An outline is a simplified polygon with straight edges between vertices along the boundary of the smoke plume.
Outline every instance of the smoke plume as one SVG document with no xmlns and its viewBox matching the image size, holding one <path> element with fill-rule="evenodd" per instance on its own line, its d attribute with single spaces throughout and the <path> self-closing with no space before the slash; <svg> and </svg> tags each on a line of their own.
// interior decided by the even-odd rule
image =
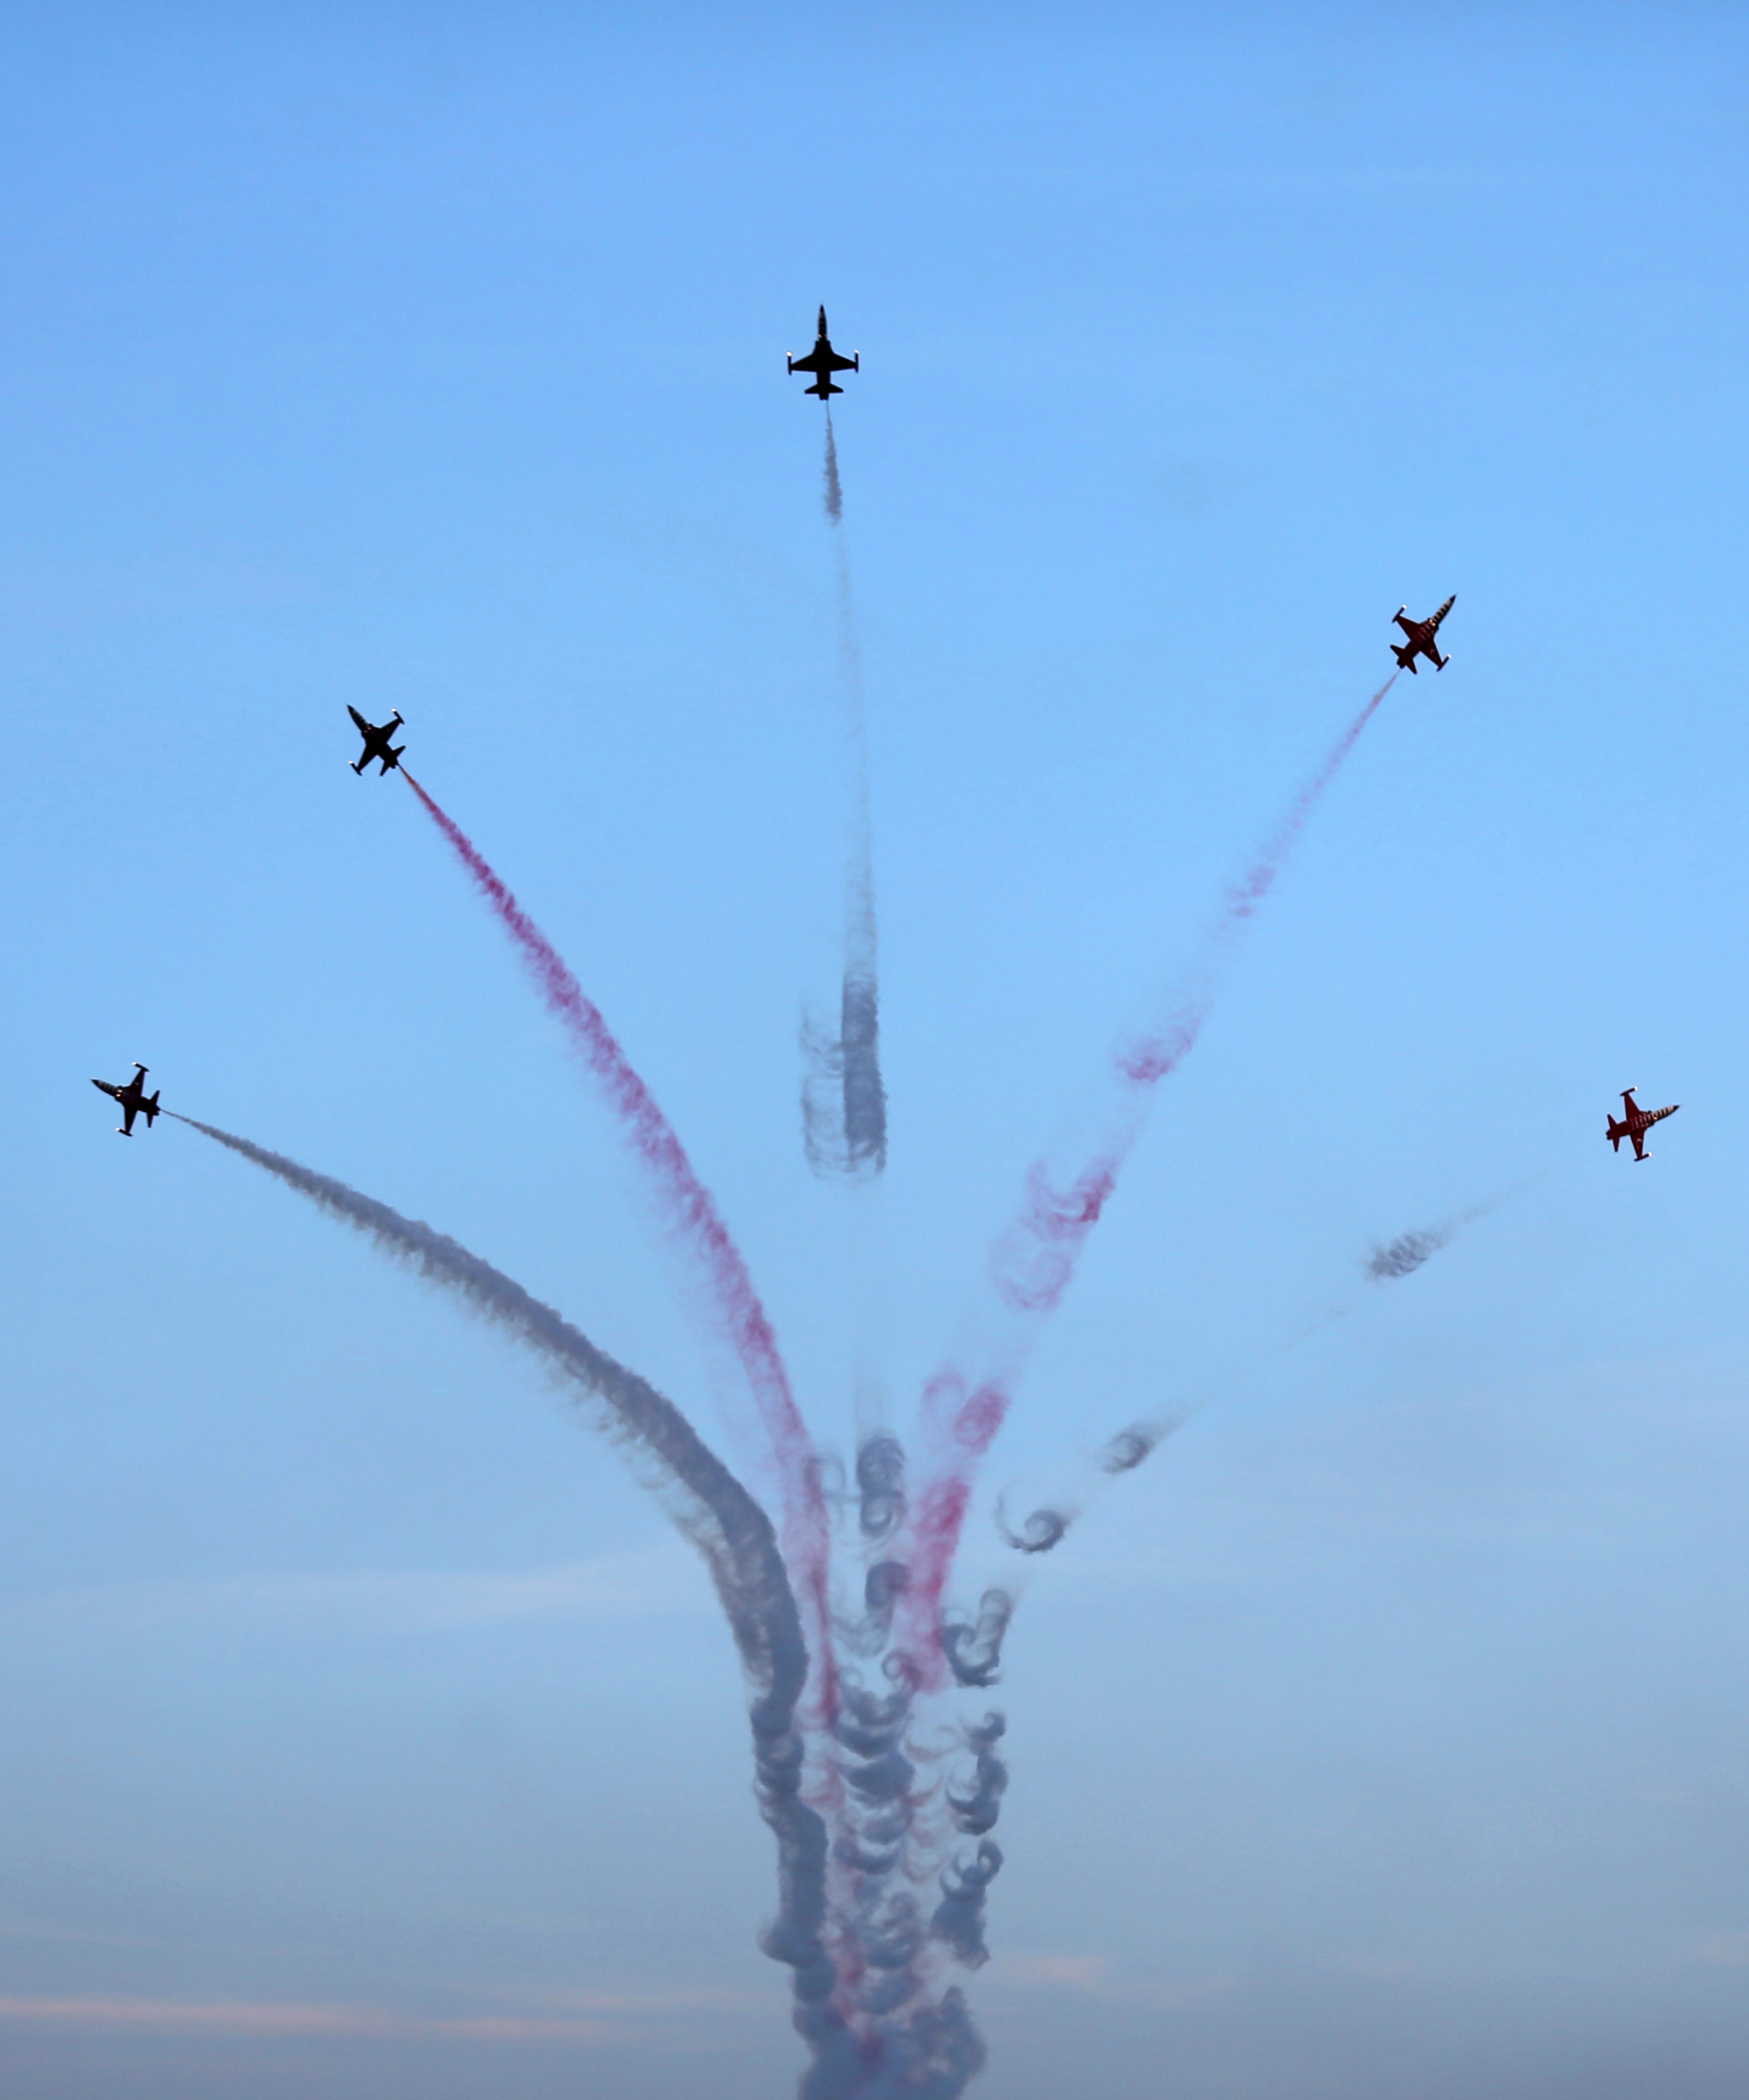
<svg viewBox="0 0 1749 2100">
<path fill-rule="evenodd" d="M 650 1171 L 671 1228 L 695 1257 L 707 1280 L 723 1328 L 744 1370 L 776 1461 L 783 1498 L 784 1551 L 803 1590 L 815 1649 L 823 1667 L 828 1667 L 827 1574 L 830 1527 L 810 1438 L 791 1388 L 771 1323 L 753 1286 L 745 1261 L 677 1136 L 598 1011 L 553 946 L 460 827 L 403 766 L 402 774 L 515 942 L 548 1008 L 563 1026 L 573 1048 L 602 1088 L 635 1154 Z"/>
<path fill-rule="evenodd" d="M 917 1673 L 902 1653 L 884 1655 L 878 1690 L 847 1668 L 824 1733 L 837 1754 L 837 1788 L 823 1796 L 831 1827 L 806 1782 L 811 1760 L 803 1696 L 810 1668 L 802 1617 L 770 1519 L 670 1402 L 509 1277 L 453 1240 L 331 1178 L 215 1127 L 180 1115 L 174 1118 L 260 1167 L 518 1340 L 582 1394 L 704 1558 L 724 1608 L 749 1681 L 757 1802 L 779 1847 L 779 1913 L 761 1939 L 765 1952 L 792 1970 L 794 2024 L 814 2057 L 799 2085 L 800 2100 L 957 2100 L 986 2058 L 961 1991 L 940 1983 L 940 1957 L 975 1965 L 983 1958 L 983 1900 L 1001 1857 L 989 1839 L 1008 1775 L 993 1747 L 1002 1730 L 997 1716 L 965 1732 L 973 1769 L 943 1796 L 954 1831 L 980 1841 L 934 1868 L 917 1812 L 935 1791 L 923 1767 L 937 1752 L 908 1750 Z M 903 1457 L 894 1440 L 875 1438 L 859 1454 L 859 1524 L 872 1540 L 895 1527 L 903 1511 Z M 907 1575 L 903 1564 L 887 1559 L 870 1567 L 866 1589 L 875 1637 L 861 1651 L 881 1650 Z M 990 1682 L 1000 1644 L 1000 1609 L 990 1600 L 967 1658 L 969 1683 Z M 928 1871 L 939 1873 L 939 1900 L 925 1917 L 913 1886 Z"/>
</svg>

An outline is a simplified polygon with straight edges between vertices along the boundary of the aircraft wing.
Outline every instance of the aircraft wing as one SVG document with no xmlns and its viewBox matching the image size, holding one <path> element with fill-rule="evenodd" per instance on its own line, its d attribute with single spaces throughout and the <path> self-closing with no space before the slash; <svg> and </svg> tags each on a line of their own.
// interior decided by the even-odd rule
<svg viewBox="0 0 1749 2100">
<path fill-rule="evenodd" d="M 793 372 L 804 372 L 816 374 L 839 368 L 837 364 L 826 362 L 818 347 L 802 357 L 788 359 L 789 369 Z"/>
<path fill-rule="evenodd" d="M 1645 1157 L 1643 1132 L 1636 1130 L 1629 1133 L 1633 1145 L 1636 1159 L 1643 1161 Z"/>
<path fill-rule="evenodd" d="M 137 1100 L 130 1101 L 123 1099 L 121 1103 L 124 1117 L 123 1134 L 131 1135 L 134 1122 L 140 1105 Z"/>
<path fill-rule="evenodd" d="M 1420 640 L 1424 631 L 1422 624 L 1407 618 L 1402 611 L 1393 616 L 1395 623 L 1412 642 Z"/>
<path fill-rule="evenodd" d="M 843 357 L 835 351 L 828 350 L 825 354 L 826 364 L 825 368 L 832 373 L 856 368 L 856 359 Z"/>
</svg>

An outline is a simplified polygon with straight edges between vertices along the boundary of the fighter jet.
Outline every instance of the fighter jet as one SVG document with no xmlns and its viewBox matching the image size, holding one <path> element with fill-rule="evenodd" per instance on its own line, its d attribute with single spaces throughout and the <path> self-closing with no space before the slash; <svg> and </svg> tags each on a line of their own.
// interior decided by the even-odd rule
<svg viewBox="0 0 1749 2100">
<path fill-rule="evenodd" d="M 136 1063 L 133 1079 L 123 1085 L 94 1079 L 92 1084 L 120 1104 L 124 1115 L 124 1125 L 117 1127 L 119 1134 L 131 1136 L 135 1116 L 144 1112 L 149 1129 L 159 1111 L 159 1092 L 156 1091 L 148 1097 L 144 1090 L 144 1078 L 148 1069 L 144 1064 Z"/>
<path fill-rule="evenodd" d="M 841 393 L 843 390 L 833 383 L 831 374 L 846 370 L 859 370 L 859 352 L 846 359 L 835 351 L 829 340 L 825 310 L 823 305 L 819 311 L 817 338 L 813 351 L 803 358 L 785 357 L 788 373 L 804 372 L 815 375 L 815 382 L 804 391 L 825 400 L 830 395 Z"/>
<path fill-rule="evenodd" d="M 1442 669 L 1451 658 L 1440 655 L 1435 639 L 1438 629 L 1455 602 L 1455 593 L 1424 622 L 1406 618 L 1406 607 L 1400 606 L 1393 619 L 1407 638 L 1406 645 L 1389 645 L 1399 667 L 1416 674 L 1417 668 L 1414 660 L 1417 655 L 1424 655 L 1438 669 Z"/>
<path fill-rule="evenodd" d="M 380 726 L 371 725 L 349 704 L 348 712 L 364 740 L 364 753 L 351 769 L 361 776 L 364 767 L 373 759 L 381 760 L 380 778 L 396 765 L 405 747 L 393 747 L 390 741 L 395 731 L 402 726 L 403 719 L 397 709 L 389 723 Z"/>
<path fill-rule="evenodd" d="M 1651 1111 L 1641 1110 L 1634 1100 L 1634 1089 L 1629 1088 L 1623 1092 L 1623 1114 L 1620 1119 L 1608 1117 L 1606 1136 L 1617 1153 L 1623 1137 L 1631 1140 L 1636 1160 L 1643 1162 L 1647 1156 L 1644 1143 L 1645 1133 L 1652 1125 L 1676 1112 L 1679 1105 L 1672 1105 Z"/>
</svg>

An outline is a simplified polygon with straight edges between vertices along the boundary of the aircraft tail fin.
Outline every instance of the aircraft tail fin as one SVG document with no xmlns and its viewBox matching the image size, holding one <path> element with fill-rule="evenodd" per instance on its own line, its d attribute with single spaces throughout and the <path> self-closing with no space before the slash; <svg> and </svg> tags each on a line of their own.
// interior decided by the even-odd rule
<svg viewBox="0 0 1749 2100">
<path fill-rule="evenodd" d="M 160 1089 L 154 1092 L 153 1095 L 143 1101 L 142 1105 L 149 1127 L 153 1122 L 159 1111 Z"/>
<path fill-rule="evenodd" d="M 1390 645 L 1393 654 L 1400 668 L 1407 668 L 1414 675 L 1418 675 L 1414 660 L 1415 651 L 1411 645 Z"/>
</svg>

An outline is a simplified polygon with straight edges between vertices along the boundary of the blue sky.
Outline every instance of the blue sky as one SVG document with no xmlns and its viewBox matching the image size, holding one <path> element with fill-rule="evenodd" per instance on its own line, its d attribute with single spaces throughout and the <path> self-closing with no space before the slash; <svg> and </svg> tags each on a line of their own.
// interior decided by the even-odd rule
<svg viewBox="0 0 1749 2100">
<path fill-rule="evenodd" d="M 836 422 L 865 635 L 892 1163 L 880 1195 L 884 1351 L 899 1417 L 974 1299 L 1023 1165 L 1073 1126 L 1116 1030 L 1193 954 L 1217 891 L 1388 668 L 1390 611 L 1451 593 L 1453 664 L 1398 683 L 1305 840 L 1098 1234 L 987 1476 L 1019 1493 L 1070 1479 L 1106 1431 L 1257 1365 L 1034 1571 L 1009 1648 L 1008 1864 L 974 2000 L 992 2062 L 978 2090 L 1018 2100 L 1711 2100 L 1749 2077 L 1749 1723 L 1742 1696 L 1742 1493 L 1749 1479 L 1741 808 L 1747 761 L 1738 646 L 1749 32 L 1727 7 L 50 8 L 0 21 L 0 783 L 11 1114 L 0 1132 L 0 2080 L 43 2100 L 603 2100 L 790 2090 L 800 2058 L 769 1962 L 770 1846 L 749 1802 L 740 1686 L 705 1583 L 538 1375 L 415 1283 L 192 1132 L 165 1124 L 124 1145 L 86 1080 L 144 1058 L 170 1103 L 289 1153 L 457 1233 L 724 1433 L 674 1270 L 605 1118 L 410 796 L 354 777 L 347 704 L 407 717 L 409 756 L 532 907 L 622 1034 L 748 1250 L 813 1420 L 849 1436 L 850 1241 L 841 1195 L 805 1166 L 797 1115 L 797 1016 L 833 990 L 839 826 L 832 554 L 819 510 L 820 413 L 784 376 L 820 299 L 861 356 Z M 1513 1190 L 1423 1270 L 1384 1290 L 1359 1282 L 1373 1242 Z M 1629 1083 L 1682 1102 L 1635 1169 L 1600 1141 Z M 968 1589 L 1004 1556 L 980 1514 Z"/>
</svg>

